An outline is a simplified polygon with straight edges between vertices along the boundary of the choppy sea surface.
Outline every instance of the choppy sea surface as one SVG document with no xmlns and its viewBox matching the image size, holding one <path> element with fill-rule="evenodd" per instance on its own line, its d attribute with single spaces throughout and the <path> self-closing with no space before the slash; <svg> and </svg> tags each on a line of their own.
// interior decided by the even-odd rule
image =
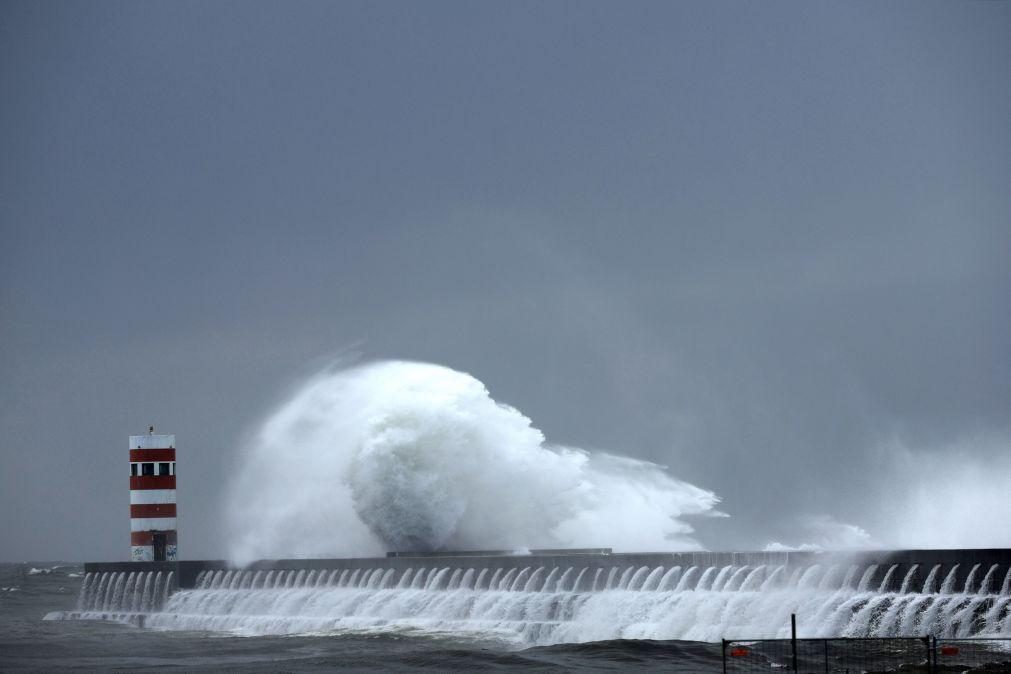
<svg viewBox="0 0 1011 674">
<path fill-rule="evenodd" d="M 620 640 L 517 649 L 515 645 L 450 635 L 354 632 L 283 636 L 242 636 L 225 633 L 173 631 L 142 628 L 116 622 L 43 620 L 48 613 L 74 610 L 83 576 L 82 564 L 51 562 L 30 562 L 0 565 L 0 671 L 21 670 L 49 671 L 63 669 L 143 671 L 169 667 L 184 671 L 246 671 L 375 670 L 517 669 L 550 671 L 592 669 L 622 671 L 708 672 L 721 670 L 720 644 L 680 641 Z"/>
</svg>

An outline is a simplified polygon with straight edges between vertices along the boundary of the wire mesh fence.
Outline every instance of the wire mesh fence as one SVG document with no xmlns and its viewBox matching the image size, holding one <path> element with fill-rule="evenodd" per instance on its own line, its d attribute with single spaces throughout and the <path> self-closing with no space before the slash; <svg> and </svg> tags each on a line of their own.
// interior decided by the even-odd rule
<svg viewBox="0 0 1011 674">
<path fill-rule="evenodd" d="M 725 641 L 723 647 L 724 672 L 761 672 L 776 671 L 817 672 L 849 672 L 894 671 L 900 668 L 907 672 L 930 671 L 932 653 L 930 639 L 925 638 L 857 638 L 736 641 Z"/>
<path fill-rule="evenodd" d="M 771 671 L 868 674 L 895 672 L 934 674 L 944 672 L 959 672 L 969 674 L 1011 672 L 1011 639 L 936 639 L 932 637 L 906 638 L 891 638 L 767 639 L 763 640 L 723 640 L 723 672 L 767 672 Z"/>
<path fill-rule="evenodd" d="M 933 641 L 935 668 L 935 672 L 968 672 L 973 674 L 987 672 L 1011 672 L 1011 638 L 986 639 L 982 638 L 960 639 L 938 638 Z"/>
</svg>

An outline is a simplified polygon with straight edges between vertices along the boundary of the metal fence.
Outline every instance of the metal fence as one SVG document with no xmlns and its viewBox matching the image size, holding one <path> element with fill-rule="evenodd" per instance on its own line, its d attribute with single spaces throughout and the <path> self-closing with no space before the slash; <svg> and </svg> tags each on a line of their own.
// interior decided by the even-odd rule
<svg viewBox="0 0 1011 674">
<path fill-rule="evenodd" d="M 930 638 L 847 638 L 825 639 L 792 639 L 723 641 L 723 672 L 765 672 L 779 670 L 802 672 L 847 672 L 890 671 L 901 667 L 910 672 L 920 671 L 928 672 L 933 659 Z M 908 669 L 912 666 L 923 666 L 922 670 Z"/>
<path fill-rule="evenodd" d="M 935 672 L 1011 672 L 1011 638 L 988 639 L 984 638 L 971 638 L 959 639 L 939 638 L 933 640 Z"/>
<path fill-rule="evenodd" d="M 801 639 L 723 640 L 723 672 L 766 672 L 770 671 L 844 673 L 902 672 L 931 674 L 943 672 L 984 673 L 1011 672 L 1011 639 L 936 639 L 932 637 L 914 638 L 849 638 Z"/>
</svg>

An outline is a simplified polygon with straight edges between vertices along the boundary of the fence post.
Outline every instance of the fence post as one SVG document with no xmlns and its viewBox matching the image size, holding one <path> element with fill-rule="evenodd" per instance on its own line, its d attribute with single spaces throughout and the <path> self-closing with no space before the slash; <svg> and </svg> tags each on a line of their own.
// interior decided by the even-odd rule
<svg viewBox="0 0 1011 674">
<path fill-rule="evenodd" d="M 792 670 L 798 673 L 797 648 L 796 615 L 792 613 L 791 616 L 791 639 L 792 661 Z"/>
<path fill-rule="evenodd" d="M 723 674 L 727 674 L 727 666 L 726 653 L 727 639 L 721 639 L 722 647 L 722 662 Z"/>
<path fill-rule="evenodd" d="M 826 674 L 830 673 L 829 672 L 828 640 L 828 639 L 823 639 L 824 655 L 824 665 Z"/>
</svg>

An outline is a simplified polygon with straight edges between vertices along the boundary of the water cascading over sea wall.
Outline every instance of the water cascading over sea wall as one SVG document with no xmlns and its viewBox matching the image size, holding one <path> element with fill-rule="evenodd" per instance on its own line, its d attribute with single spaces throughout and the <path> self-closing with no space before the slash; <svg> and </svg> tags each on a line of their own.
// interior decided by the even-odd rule
<svg viewBox="0 0 1011 674">
<path fill-rule="evenodd" d="M 412 555 L 407 553 L 381 558 L 280 560 L 260 561 L 241 569 L 216 561 L 87 564 L 77 611 L 53 617 L 115 619 L 158 628 L 278 634 L 348 630 L 399 630 L 464 633 L 526 645 L 625 638 L 717 641 L 723 638 L 785 637 L 789 632 L 789 614 L 797 613 L 801 636 L 1011 636 L 1011 549 L 985 550 L 920 550 L 852 553 L 772 552 L 748 553 L 610 553 L 606 551 L 535 551 L 531 554 L 464 553 Z"/>
</svg>

